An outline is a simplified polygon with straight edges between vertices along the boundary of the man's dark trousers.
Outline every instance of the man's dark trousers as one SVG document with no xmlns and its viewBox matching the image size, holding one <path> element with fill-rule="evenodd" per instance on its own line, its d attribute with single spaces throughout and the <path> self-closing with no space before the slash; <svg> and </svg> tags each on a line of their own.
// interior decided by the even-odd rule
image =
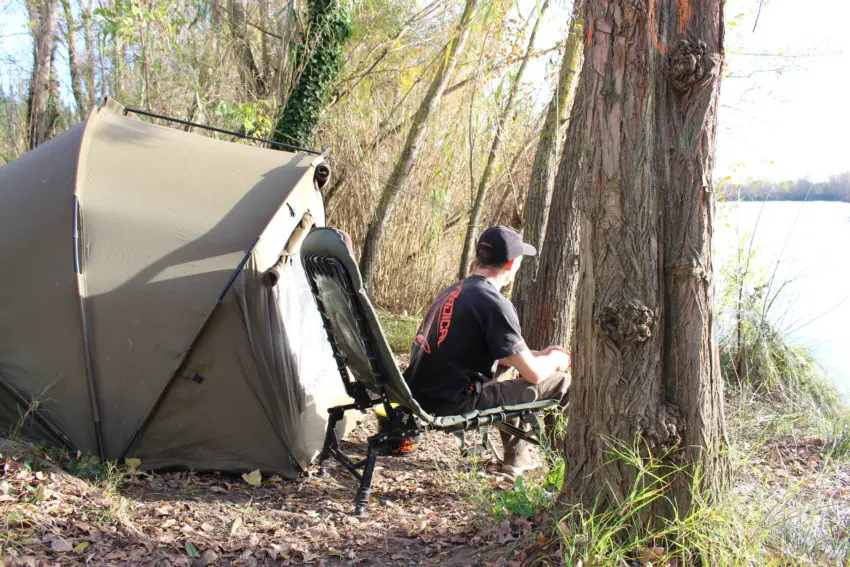
<svg viewBox="0 0 850 567">
<path fill-rule="evenodd" d="M 474 407 L 480 410 L 503 406 L 523 404 L 546 399 L 558 399 L 562 406 L 566 406 L 571 378 L 569 373 L 557 372 L 545 380 L 537 384 L 532 384 L 523 379 L 515 368 L 501 368 L 497 378 L 483 384 L 480 391 L 475 394 Z M 504 463 L 514 466 L 523 466 L 528 448 L 526 443 L 518 438 L 500 430 L 504 451 Z M 518 418 L 511 422 L 517 428 L 522 427 Z"/>
</svg>

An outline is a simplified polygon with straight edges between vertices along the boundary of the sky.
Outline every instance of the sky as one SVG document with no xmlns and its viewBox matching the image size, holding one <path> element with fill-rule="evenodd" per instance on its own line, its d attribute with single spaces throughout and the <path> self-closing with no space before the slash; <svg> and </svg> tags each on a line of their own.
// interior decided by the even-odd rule
<svg viewBox="0 0 850 567">
<path fill-rule="evenodd" d="M 716 181 L 729 176 L 735 181 L 756 177 L 778 180 L 804 178 L 819 182 L 830 175 L 850 170 L 850 59 L 850 33 L 846 30 L 850 17 L 850 0 L 727 0 L 725 7 L 728 24 L 726 32 L 727 71 L 722 83 L 715 174 Z M 22 0 L 0 0 L 0 78 L 26 71 L 31 53 Z M 565 37 L 571 8 L 571 0 L 554 0 L 538 35 L 537 48 L 544 49 Z M 551 54 L 531 64 L 526 75 L 530 84 L 539 85 L 545 73 L 559 64 L 556 56 Z M 540 0 L 516 0 L 521 15 L 525 18 Z M 542 108 L 552 94 L 549 88 L 538 88 L 534 94 Z M 60 53 L 56 61 L 65 62 L 66 54 Z"/>
<path fill-rule="evenodd" d="M 847 28 L 850 17 L 850 0 L 764 0 L 759 13 L 759 0 L 727 0 L 724 11 L 728 22 L 725 41 L 727 69 L 721 85 L 715 176 L 716 181 L 730 176 L 734 182 L 751 177 L 779 180 L 804 178 L 817 181 L 850 169 L 850 33 Z M 538 48 L 546 48 L 565 36 L 572 2 L 555 0 L 537 40 Z M 520 13 L 527 14 L 539 0 L 519 0 Z M 527 72 L 529 77 L 542 76 L 543 64 L 539 63 Z M 549 92 L 541 89 L 540 98 L 550 97 Z"/>
<path fill-rule="evenodd" d="M 830 175 L 850 170 L 850 72 L 850 33 L 846 30 L 850 17 L 850 3 L 845 0 L 765 0 L 755 25 L 755 8 L 759 3 L 753 0 L 733 0 L 727 3 L 727 20 L 743 13 L 736 26 L 728 26 L 726 43 L 728 70 L 722 84 L 715 178 L 729 175 L 736 180 L 746 176 L 761 177 L 777 180 L 807 178 L 813 181 L 823 180 Z M 744 55 L 740 53 L 784 53 L 783 57 Z"/>
</svg>

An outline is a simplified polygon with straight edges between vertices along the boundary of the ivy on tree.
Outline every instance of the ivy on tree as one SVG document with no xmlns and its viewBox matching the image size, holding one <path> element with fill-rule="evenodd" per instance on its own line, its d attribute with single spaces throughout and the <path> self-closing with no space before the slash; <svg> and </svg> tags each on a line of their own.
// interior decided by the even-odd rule
<svg viewBox="0 0 850 567">
<path fill-rule="evenodd" d="M 310 27 L 305 44 L 298 47 L 296 56 L 297 66 L 304 69 L 299 79 L 284 107 L 274 133 L 274 140 L 286 144 L 310 146 L 321 114 L 328 102 L 331 84 L 341 70 L 345 43 L 352 33 L 352 20 L 347 0 L 311 0 L 310 5 Z"/>
</svg>

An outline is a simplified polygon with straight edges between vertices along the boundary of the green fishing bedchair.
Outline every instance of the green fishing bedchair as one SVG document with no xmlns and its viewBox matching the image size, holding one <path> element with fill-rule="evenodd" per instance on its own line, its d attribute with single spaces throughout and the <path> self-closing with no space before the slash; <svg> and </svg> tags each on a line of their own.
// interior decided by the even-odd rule
<svg viewBox="0 0 850 567">
<path fill-rule="evenodd" d="M 425 430 L 439 430 L 461 436 L 461 432 L 494 426 L 539 446 L 544 441 L 537 413 L 558 404 L 556 400 L 541 400 L 524 404 L 473 411 L 459 415 L 437 416 L 424 411 L 412 395 L 395 361 L 372 305 L 364 289 L 359 269 L 351 251 L 350 239 L 344 232 L 330 228 L 317 228 L 307 235 L 301 247 L 301 257 L 346 391 L 353 401 L 349 404 L 330 408 L 324 445 L 319 458 L 320 471 L 324 474 L 326 461 L 332 457 L 361 482 L 355 497 L 355 514 L 363 516 L 369 503 L 374 466 L 378 456 L 391 453 Z M 365 412 L 373 407 L 382 415 L 380 431 L 369 437 L 366 457 L 355 462 L 340 449 L 335 427 L 346 411 L 355 410 Z M 519 418 L 529 431 L 525 431 L 505 422 Z"/>
</svg>

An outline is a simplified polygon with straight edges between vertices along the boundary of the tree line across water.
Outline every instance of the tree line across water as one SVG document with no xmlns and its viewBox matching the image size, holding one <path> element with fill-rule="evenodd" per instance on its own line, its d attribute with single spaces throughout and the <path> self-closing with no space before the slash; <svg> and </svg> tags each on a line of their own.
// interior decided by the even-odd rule
<svg viewBox="0 0 850 567">
<path fill-rule="evenodd" d="M 806 179 L 788 180 L 777 182 L 763 179 L 749 180 L 740 184 L 723 184 L 718 189 L 718 195 L 726 200 L 737 201 L 823 201 L 850 202 L 850 170 L 839 174 L 830 176 L 826 181 L 812 182 Z"/>
</svg>

